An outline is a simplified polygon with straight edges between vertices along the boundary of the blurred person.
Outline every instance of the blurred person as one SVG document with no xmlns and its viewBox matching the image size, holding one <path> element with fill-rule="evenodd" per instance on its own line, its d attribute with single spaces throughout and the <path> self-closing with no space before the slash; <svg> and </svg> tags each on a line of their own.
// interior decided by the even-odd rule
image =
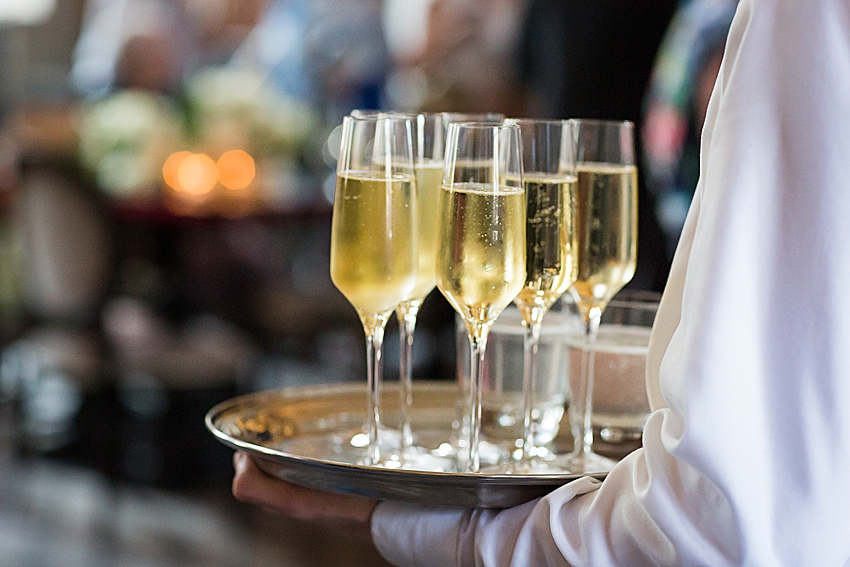
<svg viewBox="0 0 850 567">
<path fill-rule="evenodd" d="M 336 124 L 354 108 L 379 108 L 382 103 L 383 85 L 387 70 L 388 54 L 382 30 L 381 3 L 377 0 L 271 0 L 258 23 L 233 56 L 230 63 L 249 65 L 261 69 L 283 93 L 293 98 L 314 104 L 323 110 L 327 123 Z"/>
<path fill-rule="evenodd" d="M 428 11 L 425 44 L 422 53 L 409 63 L 425 77 L 425 95 L 420 105 L 424 110 L 466 112 L 470 113 L 497 112 L 513 116 L 519 112 L 518 77 L 514 56 L 519 38 L 521 14 L 525 6 L 525 0 L 432 0 Z"/>
<path fill-rule="evenodd" d="M 122 87 L 173 93 L 179 90 L 187 76 L 203 66 L 225 63 L 256 23 L 265 0 L 87 0 L 84 6 L 82 27 L 73 55 L 71 83 L 77 93 L 86 97 L 100 97 Z"/>
<path fill-rule="evenodd" d="M 589 118 L 633 121 L 637 132 L 641 132 L 643 115 L 642 106 L 658 48 L 677 5 L 677 0 L 648 0 L 640 2 L 622 2 L 618 0 L 530 0 L 524 16 L 517 56 L 524 101 L 523 112 L 526 116 L 544 118 Z M 661 291 L 666 280 L 670 263 L 664 248 L 664 238 L 655 215 L 653 197 L 647 190 L 643 175 L 639 173 L 639 229 L 637 270 L 628 287 Z M 636 148 L 639 161 L 644 150 L 638 138 Z"/>
<path fill-rule="evenodd" d="M 721 62 L 726 38 L 738 0 L 683 0 L 676 12 L 658 53 L 645 103 L 645 112 L 642 136 L 644 150 L 643 159 L 643 172 L 649 192 L 654 196 L 656 216 L 663 231 L 668 252 L 672 256 L 699 177 L 699 142 L 708 102 Z"/>
<path fill-rule="evenodd" d="M 601 482 L 584 476 L 541 498 L 506 510 L 473 510 L 382 502 L 306 489 L 266 476 L 245 453 L 236 453 L 233 491 L 237 498 L 372 539 L 385 557 L 396 565 L 542 566 L 547 565 L 711 565 L 847 565 L 850 558 L 850 489 L 845 476 L 850 467 L 850 357 L 850 296 L 845 292 L 850 273 L 850 193 L 846 189 L 846 156 L 850 154 L 850 132 L 844 119 L 850 112 L 850 17 L 845 0 L 741 0 L 730 28 L 724 55 L 708 106 L 702 138 L 700 177 L 652 332 L 647 363 L 647 387 L 653 411 L 644 430 L 643 446 L 623 459 Z"/>
<path fill-rule="evenodd" d="M 180 0 L 89 0 L 85 3 L 81 32 L 74 50 L 71 80 L 74 89 L 83 96 L 98 97 L 122 87 L 141 88 L 166 92 L 174 90 L 181 82 L 187 69 L 191 68 L 197 55 L 197 32 L 187 15 Z"/>
</svg>

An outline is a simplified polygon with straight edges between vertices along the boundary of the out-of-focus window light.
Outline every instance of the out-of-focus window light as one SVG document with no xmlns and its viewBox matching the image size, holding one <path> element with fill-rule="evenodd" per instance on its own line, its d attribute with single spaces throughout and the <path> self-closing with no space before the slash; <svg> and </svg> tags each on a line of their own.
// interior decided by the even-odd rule
<svg viewBox="0 0 850 567">
<path fill-rule="evenodd" d="M 56 6 L 56 0 L 0 0 L 0 24 L 34 25 L 43 22 L 51 16 Z"/>
</svg>

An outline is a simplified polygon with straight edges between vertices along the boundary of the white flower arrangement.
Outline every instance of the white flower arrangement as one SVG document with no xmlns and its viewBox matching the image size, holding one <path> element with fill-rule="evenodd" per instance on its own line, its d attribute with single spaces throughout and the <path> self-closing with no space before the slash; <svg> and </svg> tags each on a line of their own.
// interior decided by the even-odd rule
<svg viewBox="0 0 850 567">
<path fill-rule="evenodd" d="M 292 155 L 298 153 L 309 140 L 311 132 L 317 123 L 316 113 L 308 104 L 285 96 L 273 87 L 262 73 L 250 67 L 230 65 L 205 69 L 191 77 L 187 84 L 187 95 L 196 123 L 198 137 L 213 146 L 222 144 L 222 140 L 230 137 L 243 139 L 249 150 L 257 156 L 268 155 Z"/>
<path fill-rule="evenodd" d="M 79 149 L 81 162 L 94 173 L 97 183 L 109 196 L 120 199 L 143 196 L 150 197 L 157 189 L 161 175 L 162 164 L 169 154 L 186 144 L 181 115 L 175 104 L 168 97 L 146 91 L 124 90 L 96 102 L 86 103 L 82 109 L 79 127 Z"/>
</svg>

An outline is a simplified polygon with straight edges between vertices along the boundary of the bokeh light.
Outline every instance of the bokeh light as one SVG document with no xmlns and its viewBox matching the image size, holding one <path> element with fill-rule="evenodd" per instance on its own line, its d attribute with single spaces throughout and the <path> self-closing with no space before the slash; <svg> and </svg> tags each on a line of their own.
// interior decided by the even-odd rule
<svg viewBox="0 0 850 567">
<path fill-rule="evenodd" d="M 194 195 L 202 195 L 211 192 L 217 182 L 217 170 L 215 161 L 205 154 L 197 153 L 185 157 L 179 164 L 177 170 L 177 174 L 178 186 L 183 190 Z"/>
<path fill-rule="evenodd" d="M 167 158 L 163 165 L 162 172 L 165 183 L 172 188 L 176 190 L 180 190 L 180 186 L 178 176 L 179 167 L 185 158 L 193 154 L 188 151 L 180 151 L 172 154 Z"/>
<path fill-rule="evenodd" d="M 242 150 L 237 149 L 225 152 L 219 159 L 216 164 L 218 172 L 218 179 L 224 187 L 233 190 L 238 190 L 246 188 L 254 180 L 256 172 L 254 159 L 246 152 Z"/>
</svg>

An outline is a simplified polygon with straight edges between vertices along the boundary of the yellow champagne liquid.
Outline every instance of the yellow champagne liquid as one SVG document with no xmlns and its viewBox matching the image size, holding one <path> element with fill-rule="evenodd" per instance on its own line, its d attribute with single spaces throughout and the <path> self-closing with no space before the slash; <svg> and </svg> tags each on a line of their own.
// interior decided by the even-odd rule
<svg viewBox="0 0 850 567">
<path fill-rule="evenodd" d="M 575 206 L 577 190 L 577 181 L 575 176 L 543 174 L 527 174 L 524 179 L 526 202 L 526 278 L 525 285 L 515 300 L 525 320 L 530 325 L 533 321 L 532 310 L 537 308 L 540 317 L 567 289 L 577 277 L 577 244 L 575 228 Z"/>
<path fill-rule="evenodd" d="M 411 206 L 413 177 L 378 178 L 362 172 L 350 172 L 337 176 L 337 186 L 333 212 L 330 268 L 332 282 L 361 314 L 387 314 L 393 311 L 398 303 L 409 293 L 415 283 L 416 263 L 415 257 L 416 247 L 411 229 L 414 224 L 413 215 L 416 207 Z"/>
<path fill-rule="evenodd" d="M 473 184 L 457 184 L 452 187 L 443 186 L 440 203 L 440 244 L 437 263 L 437 286 L 450 303 L 461 315 L 466 322 L 474 325 L 491 323 L 514 298 L 523 286 L 525 279 L 525 202 L 522 190 L 516 187 L 502 187 L 495 191 L 491 185 Z"/>
<path fill-rule="evenodd" d="M 635 166 L 595 163 L 582 163 L 577 166 L 578 185 L 576 226 L 578 238 L 578 271 L 573 290 L 577 304 L 585 319 L 592 307 L 604 308 L 608 302 L 634 275 L 636 263 L 637 227 L 637 170 Z"/>
<path fill-rule="evenodd" d="M 436 259 L 438 243 L 439 195 L 444 164 L 440 161 L 429 161 L 418 164 L 416 168 L 417 190 L 417 215 L 419 223 L 418 254 L 418 264 L 416 285 L 406 298 L 420 301 L 424 299 L 436 284 Z"/>
</svg>

